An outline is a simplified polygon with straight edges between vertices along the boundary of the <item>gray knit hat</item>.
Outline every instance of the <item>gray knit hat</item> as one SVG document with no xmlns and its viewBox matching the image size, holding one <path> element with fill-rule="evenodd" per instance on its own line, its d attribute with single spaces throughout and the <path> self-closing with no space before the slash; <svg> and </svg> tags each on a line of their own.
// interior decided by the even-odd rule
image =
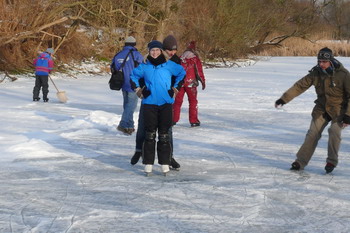
<svg viewBox="0 0 350 233">
<path fill-rule="evenodd" d="M 125 40 L 125 45 L 135 46 L 136 44 L 136 39 L 132 36 L 128 36 Z"/>
<path fill-rule="evenodd" d="M 166 50 L 177 50 L 177 42 L 174 36 L 172 35 L 168 35 L 163 41 L 163 49 Z"/>
<path fill-rule="evenodd" d="M 48 48 L 46 51 L 46 53 L 53 54 L 54 52 L 53 48 Z"/>
</svg>

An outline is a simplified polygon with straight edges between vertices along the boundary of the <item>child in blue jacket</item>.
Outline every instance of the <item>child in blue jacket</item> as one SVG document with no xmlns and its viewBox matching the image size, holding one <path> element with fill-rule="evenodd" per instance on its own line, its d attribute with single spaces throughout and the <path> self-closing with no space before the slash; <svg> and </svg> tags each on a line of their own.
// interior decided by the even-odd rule
<svg viewBox="0 0 350 233">
<path fill-rule="evenodd" d="M 42 87 L 43 99 L 44 102 L 48 102 L 48 91 L 49 93 L 48 76 L 51 71 L 52 71 L 54 64 L 51 56 L 54 52 L 53 48 L 49 48 L 44 52 L 42 53 L 34 60 L 33 64 L 35 67 L 35 72 L 36 78 L 35 85 L 33 89 L 33 101 L 38 101 L 40 100 L 39 93 L 40 95 L 40 90 Z"/>
<path fill-rule="evenodd" d="M 186 73 L 182 66 L 172 61 L 166 61 L 166 59 L 162 52 L 162 43 L 158 41 L 151 41 L 148 45 L 149 53 L 145 64 L 141 64 L 132 71 L 131 78 L 136 86 L 135 90 L 139 97 L 143 98 L 142 103 L 144 106 L 144 118 L 146 135 L 143 147 L 143 164 L 145 164 L 145 172 L 148 173 L 152 172 L 152 165 L 154 165 L 156 144 L 156 134 L 158 130 L 157 152 L 158 158 L 158 163 L 161 164 L 163 174 L 169 172 L 169 166 L 171 158 L 171 146 L 168 133 L 169 129 L 172 125 L 172 105 L 174 102 L 174 97 L 178 91 L 175 87 L 177 87 L 179 83 L 184 77 Z M 139 80 L 144 79 L 145 85 L 141 90 Z M 172 76 L 175 76 L 175 82 L 172 86 Z"/>
</svg>

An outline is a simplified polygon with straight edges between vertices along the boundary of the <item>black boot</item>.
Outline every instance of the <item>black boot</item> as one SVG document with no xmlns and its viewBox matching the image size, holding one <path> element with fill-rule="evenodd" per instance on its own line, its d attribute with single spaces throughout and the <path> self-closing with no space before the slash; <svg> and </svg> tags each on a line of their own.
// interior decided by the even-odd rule
<svg viewBox="0 0 350 233">
<path fill-rule="evenodd" d="M 129 162 L 133 165 L 137 164 L 139 160 L 142 155 L 142 152 L 135 152 L 135 153 L 131 159 L 131 162 Z"/>
<path fill-rule="evenodd" d="M 329 163 L 327 163 L 325 167 L 326 173 L 330 173 L 334 170 L 335 166 L 333 164 Z"/>
<path fill-rule="evenodd" d="M 172 156 L 171 161 L 171 165 L 170 163 L 171 168 L 178 171 L 179 169 L 180 171 L 180 165 Z"/>
<path fill-rule="evenodd" d="M 291 165 L 290 171 L 291 170 L 299 171 L 301 167 L 299 163 L 297 162 L 293 162 Z"/>
<path fill-rule="evenodd" d="M 191 127 L 196 127 L 200 126 L 200 122 L 196 122 L 198 123 L 191 123 Z"/>
</svg>

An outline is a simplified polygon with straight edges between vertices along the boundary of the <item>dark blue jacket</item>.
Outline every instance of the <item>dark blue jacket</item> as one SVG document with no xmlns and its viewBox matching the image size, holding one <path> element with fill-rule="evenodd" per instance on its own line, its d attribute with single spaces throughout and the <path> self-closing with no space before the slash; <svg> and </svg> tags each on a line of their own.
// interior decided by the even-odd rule
<svg viewBox="0 0 350 233">
<path fill-rule="evenodd" d="M 127 58 L 125 64 L 123 68 L 124 78 L 124 83 L 122 87 L 122 91 L 132 92 L 130 81 L 130 75 L 133 69 L 135 68 L 134 61 L 136 61 L 139 64 L 143 62 L 143 56 L 139 53 L 135 47 L 131 46 L 124 46 L 123 50 L 116 54 L 112 61 L 112 66 L 114 63 L 114 69 L 119 70 L 126 56 L 129 52 L 131 50 L 132 50 L 133 56 L 130 53 Z M 134 56 L 134 60 L 133 62 L 133 59 Z"/>
<path fill-rule="evenodd" d="M 174 99 L 169 95 L 168 90 L 171 90 L 172 86 L 172 76 L 176 77 L 174 85 L 176 87 L 178 84 L 184 77 L 186 73 L 182 66 L 172 61 L 168 61 L 162 64 L 155 66 L 148 61 L 147 60 L 146 64 L 141 64 L 136 68 L 135 68 L 130 76 L 132 80 L 136 85 L 136 87 L 140 87 L 139 82 L 140 78 L 144 78 L 145 85 L 151 94 L 146 98 L 142 99 L 142 104 L 149 104 L 156 105 L 160 106 L 164 104 L 174 104 Z"/>
</svg>

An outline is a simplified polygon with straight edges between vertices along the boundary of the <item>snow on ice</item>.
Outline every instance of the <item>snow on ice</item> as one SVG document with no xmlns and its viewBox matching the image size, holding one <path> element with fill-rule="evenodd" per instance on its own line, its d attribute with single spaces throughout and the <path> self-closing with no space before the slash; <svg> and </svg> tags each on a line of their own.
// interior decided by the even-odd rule
<svg viewBox="0 0 350 233">
<path fill-rule="evenodd" d="M 288 170 L 309 126 L 315 94 L 313 88 L 278 110 L 274 109 L 274 103 L 288 87 L 304 75 L 317 62 L 315 57 L 274 57 L 258 61 L 255 65 L 227 68 L 206 69 L 207 89 L 199 92 L 199 115 L 202 126 L 190 129 L 188 121 L 188 103 L 184 102 L 180 122 L 173 128 L 175 157 L 181 165 L 181 171 L 171 171 L 167 177 L 161 176 L 160 167 L 156 165 L 153 177 L 145 177 L 142 164 L 130 166 L 130 159 L 134 152 L 135 135 L 125 136 L 116 130 L 122 111 L 122 97 L 120 92 L 108 90 L 108 75 L 79 74 L 74 78 L 55 73 L 52 77 L 59 89 L 65 91 L 69 99 L 66 104 L 58 103 L 54 86 L 50 84 L 49 103 L 32 102 L 33 77 L 22 77 L 14 82 L 4 82 L 0 84 L 1 107 L 0 120 L 0 150 L 1 154 L 0 177 L 0 232 L 170 232 L 200 233 L 205 232 L 350 232 L 350 186 L 349 129 L 344 129 L 339 165 L 331 175 L 325 175 L 324 168 L 327 151 L 327 131 L 326 129 L 312 160 L 303 173 L 298 173 Z M 340 61 L 349 69 L 350 59 L 339 57 Z"/>
</svg>

